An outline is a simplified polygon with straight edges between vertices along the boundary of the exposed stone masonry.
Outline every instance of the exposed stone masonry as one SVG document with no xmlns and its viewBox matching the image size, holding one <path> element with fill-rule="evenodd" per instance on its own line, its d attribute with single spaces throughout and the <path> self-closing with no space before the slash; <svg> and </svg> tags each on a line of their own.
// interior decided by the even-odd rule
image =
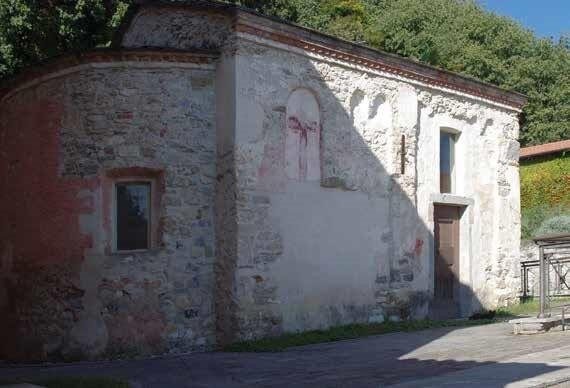
<svg viewBox="0 0 570 388">
<path fill-rule="evenodd" d="M 122 37 L 123 54 L 82 56 L 45 74 L 26 77 L 1 91 L 0 183 L 15 189 L 1 194 L 5 217 L 0 225 L 0 310 L 3 314 L 0 356 L 24 359 L 98 358 L 168 353 L 210 348 L 236 341 L 350 323 L 423 318 L 430 312 L 434 285 L 434 206 L 440 202 L 460 206 L 460 314 L 464 316 L 481 307 L 494 307 L 516 298 L 519 232 L 517 112 L 522 97 L 455 76 L 437 83 L 438 71 L 339 42 L 331 49 L 332 39 L 227 8 L 142 6 Z M 122 178 L 152 180 L 152 247 L 144 252 L 113 253 L 113 182 Z M 455 192 L 451 195 L 439 194 L 439 131 L 452 131 L 456 135 Z M 167 48 L 173 52 L 149 51 L 149 47 Z M 15 297 L 22 286 L 28 290 L 22 298 Z"/>
<path fill-rule="evenodd" d="M 60 179 L 95 179 L 96 187 L 79 194 L 94 210 L 80 221 L 80 226 L 90 238 L 89 248 L 80 256 L 70 257 L 75 264 L 72 271 L 56 271 L 56 267 L 36 267 L 35 289 L 52 289 L 54 279 L 65 284 L 73 284 L 74 292 L 50 293 L 51 298 L 17 298 L 11 311 L 24 320 L 22 312 L 34 305 L 26 321 L 52 317 L 54 330 L 37 323 L 33 340 L 47 345 L 33 357 L 76 357 L 129 354 L 154 354 L 169 351 L 184 351 L 212 345 L 215 341 L 213 296 L 215 247 L 214 234 L 214 197 L 216 177 L 214 74 L 209 68 L 179 69 L 159 69 L 151 65 L 137 68 L 114 68 L 81 71 L 61 80 L 50 81 L 11 99 L 5 107 L 28 103 L 39 97 L 61 101 L 63 108 L 59 121 Z M 164 171 L 164 185 L 160 210 L 161 244 L 149 252 L 110 255 L 110 220 L 107 212 L 108 200 L 105 172 L 134 166 Z M 18 271 L 15 275 L 13 292 L 24 282 L 31 281 L 25 273 Z M 80 295 L 92 292 L 95 296 L 89 306 Z M 76 306 L 57 314 L 49 309 L 70 305 Z M 103 342 L 90 338 L 87 330 L 98 333 Z M 19 267 L 18 249 L 14 249 L 13 259 Z M 42 163 L 42 153 L 33 156 L 37 163 Z M 84 266 L 90 266 L 93 271 L 81 272 Z M 51 206 L 66 206 L 55 201 Z M 45 270 L 55 275 L 42 275 Z M 72 330 L 75 325 L 84 330 Z M 37 130 L 32 126 L 25 131 Z M 83 325 L 87 319 L 91 326 Z M 9 122 L 5 128 L 11 130 Z"/>
</svg>

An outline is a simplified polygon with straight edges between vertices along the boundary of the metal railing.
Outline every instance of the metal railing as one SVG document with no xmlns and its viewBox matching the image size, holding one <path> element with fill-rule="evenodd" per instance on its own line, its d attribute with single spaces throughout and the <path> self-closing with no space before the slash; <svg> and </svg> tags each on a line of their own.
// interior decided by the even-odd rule
<svg viewBox="0 0 570 388">
<path fill-rule="evenodd" d="M 528 261 L 521 263 L 522 277 L 521 275 L 523 298 L 528 298 L 530 274 L 530 268 L 538 266 L 539 270 L 539 285 L 540 311 L 538 318 L 550 317 L 552 308 L 551 301 L 552 297 L 561 296 L 570 296 L 570 289 L 569 282 L 565 281 L 567 276 L 570 271 L 570 233 L 563 234 L 554 234 L 535 237 L 532 241 L 538 246 L 538 260 Z M 554 279 L 554 291 L 552 288 L 552 279 Z M 565 313 L 565 308 L 563 308 L 561 313 Z"/>
<path fill-rule="evenodd" d="M 549 255 L 545 255 L 546 266 L 548 274 L 545 278 L 547 283 L 548 297 L 570 297 L 570 257 L 558 257 L 554 258 Z M 540 260 L 528 260 L 521 262 L 521 299 L 526 300 L 540 294 L 539 287 L 539 276 Z"/>
<path fill-rule="evenodd" d="M 561 325 L 562 331 L 565 331 L 565 321 L 567 316 L 567 312 L 570 311 L 570 304 L 564 304 L 562 305 L 556 306 L 555 309 L 560 309 L 561 311 Z"/>
</svg>

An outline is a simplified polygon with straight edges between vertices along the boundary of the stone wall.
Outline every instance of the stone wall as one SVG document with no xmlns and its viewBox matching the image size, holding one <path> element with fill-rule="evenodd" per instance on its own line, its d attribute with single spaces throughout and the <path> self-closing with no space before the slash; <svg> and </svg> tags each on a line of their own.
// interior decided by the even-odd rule
<svg viewBox="0 0 570 388">
<path fill-rule="evenodd" d="M 210 50 L 220 48 L 231 36 L 231 28 L 228 16 L 211 10 L 198 10 L 185 8 L 163 7 L 152 7 L 143 9 L 137 13 L 121 41 L 121 46 L 130 48 L 153 47 L 168 48 L 184 50 L 199 49 Z"/>
<path fill-rule="evenodd" d="M 120 61 L 110 62 L 95 56 L 92 63 L 74 66 L 18 86 L 2 99 L 0 110 L 0 183 L 11 190 L 0 190 L 0 309 L 1 357 L 29 359 L 93 358 L 178 352 L 206 348 L 235 341 L 349 323 L 424 318 L 428 314 L 434 289 L 434 204 L 451 204 L 462 208 L 460 250 L 461 315 L 465 316 L 482 307 L 495 307 L 512 301 L 518 292 L 520 220 L 518 176 L 518 129 L 516 109 L 506 107 L 505 92 L 491 90 L 488 97 L 475 91 L 486 88 L 448 74 L 433 81 L 435 70 L 374 53 L 392 65 L 379 65 L 352 54 L 344 54 L 307 43 L 331 44 L 331 39 L 251 15 L 172 6 L 142 8 L 123 35 Z M 113 254 L 112 193 L 115 178 L 152 178 L 155 228 L 152 250 L 125 254 Z M 456 188 L 452 196 L 439 194 L 439 134 L 442 129 L 456 133 Z M 171 48 L 174 52 L 152 51 L 152 57 L 128 59 L 128 54 L 147 47 Z M 362 48 L 351 47 L 359 55 L 374 55 Z M 349 49 L 346 42 L 335 42 L 335 49 Z"/>
<path fill-rule="evenodd" d="M 237 91 L 236 152 L 238 227 L 237 289 L 239 338 L 249 338 L 356 322 L 408 319 L 426 316 L 433 288 L 433 215 L 434 194 L 439 192 L 439 132 L 441 128 L 454 128 L 461 134 L 458 149 L 457 196 L 469 203 L 463 212 L 461 250 L 462 315 L 467 315 L 477 309 L 505 304 L 516 297 L 519 229 L 517 116 L 509 111 L 392 79 L 380 74 L 339 65 L 323 58 L 293 53 L 281 46 L 241 36 L 236 52 Z M 287 102 L 300 87 L 311 92 L 318 102 L 319 116 L 321 176 L 316 180 L 290 173 L 291 164 L 288 160 L 290 121 Z M 301 142 L 310 160 L 310 137 Z"/>
<path fill-rule="evenodd" d="M 439 186 L 438 174 L 439 164 L 439 133 L 441 129 L 452 130 L 457 134 L 456 153 L 456 195 L 473 201 L 465 209 L 461 220 L 460 263 L 460 281 L 465 287 L 464 299 L 472 299 L 473 310 L 482 307 L 491 308 L 503 305 L 516 299 L 518 287 L 518 264 L 520 233 L 520 219 L 518 161 L 518 121 L 516 113 L 461 98 L 452 99 L 445 95 L 425 90 L 420 93 L 421 107 L 420 120 L 419 160 L 424 161 L 418 165 L 418 204 L 420 213 L 425 214 L 424 221 L 429 229 L 433 229 L 431 202 Z"/>
<path fill-rule="evenodd" d="M 519 251 L 518 118 L 515 110 L 458 92 L 453 93 L 382 71 L 358 66 L 362 61 L 343 62 L 347 56 L 310 46 L 311 38 L 326 46 L 327 38 L 241 13 L 170 8 L 150 7 L 137 15 L 122 42 L 129 48 L 158 45 L 181 49 L 217 48 L 229 59 L 224 61 L 235 76 L 225 78 L 223 84 L 235 96 L 224 109 L 233 109 L 230 142 L 222 146 L 235 178 L 235 223 L 229 248 L 238 252 L 231 260 L 219 256 L 219 287 L 224 288 L 221 319 L 235 329 L 237 338 L 249 338 L 357 321 L 407 318 L 425 316 L 433 290 L 433 205 L 440 202 L 462 206 L 459 280 L 462 285 L 462 315 L 468 315 L 472 310 L 506 304 L 516 296 Z M 439 131 L 452 129 L 458 135 L 456 190 L 451 198 L 439 194 Z M 203 31 L 213 31 L 217 22 L 224 26 L 206 42 L 200 36 Z M 317 100 L 318 112 L 308 112 L 312 96 Z M 146 37 L 141 31 L 158 31 L 155 37 Z M 301 103 L 295 103 L 295 94 L 306 95 Z M 227 175 L 223 175 L 220 187 L 227 187 Z M 343 42 L 335 42 L 337 48 L 346 48 Z"/>
<path fill-rule="evenodd" d="M 96 68 L 78 68 L 73 72 L 19 90 L 2 102 L 0 134 L 2 153 L 1 187 L 11 187 L 1 191 L 2 214 L 0 246 L 3 274 L 0 279 L 2 318 L 2 355 L 12 358 L 38 359 L 59 358 L 84 358 L 185 351 L 215 344 L 213 288 L 214 284 L 214 197 L 216 176 L 215 93 L 215 73 L 210 65 L 172 65 L 146 63 L 110 64 Z M 147 176 L 157 177 L 159 239 L 151 251 L 128 254 L 111 254 L 111 183 L 114 176 Z"/>
<path fill-rule="evenodd" d="M 417 127 L 413 104 L 402 111 L 396 110 L 399 100 L 408 98 L 397 82 L 272 48 L 262 47 L 253 42 L 240 41 L 237 53 L 237 85 L 236 165 L 238 180 L 238 235 L 237 298 L 239 302 L 239 338 L 248 338 L 278 334 L 284 331 L 308 330 L 349 323 L 420 317 L 427 309 L 428 276 L 424 246 L 429 246 L 429 233 L 420 220 L 415 207 L 415 146 Z M 318 102 L 317 126 L 320 133 L 320 178 L 292 173 L 286 150 L 289 144 L 286 135 L 290 130 L 287 104 L 299 87 L 311 92 Z M 400 174 L 399 143 L 403 132 L 407 135 L 406 173 Z M 301 147 L 310 148 L 310 138 L 301 141 Z"/>
</svg>

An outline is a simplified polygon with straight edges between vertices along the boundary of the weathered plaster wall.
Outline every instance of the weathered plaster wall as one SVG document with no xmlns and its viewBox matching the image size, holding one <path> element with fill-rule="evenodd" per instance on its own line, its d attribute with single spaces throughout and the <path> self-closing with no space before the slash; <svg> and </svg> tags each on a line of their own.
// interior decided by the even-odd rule
<svg viewBox="0 0 570 388">
<path fill-rule="evenodd" d="M 463 97 L 451 95 L 303 55 L 297 55 L 279 45 L 258 44 L 239 40 L 236 57 L 237 87 L 236 160 L 238 200 L 237 313 L 240 339 L 288 331 L 303 330 L 347 323 L 426 316 L 433 289 L 434 254 L 433 231 L 433 202 L 446 202 L 462 206 L 460 254 L 461 313 L 466 316 L 476 309 L 504 304 L 516 298 L 519 250 L 518 121 L 516 113 Z M 290 171 L 300 164 L 295 153 L 292 164 L 288 135 L 291 130 L 288 101 L 299 87 L 310 91 L 318 101 L 319 117 L 310 121 L 320 126 L 320 179 L 310 179 L 302 169 L 296 174 Z M 449 127 L 460 133 L 457 149 L 457 187 L 454 198 L 439 196 L 439 130 Z M 401 171 L 401 137 L 405 135 L 405 172 Z M 310 156 L 312 143 L 306 139 L 299 143 Z"/>
<path fill-rule="evenodd" d="M 184 351 L 213 344 L 215 340 L 213 311 L 214 257 L 214 196 L 216 176 L 215 75 L 214 68 L 204 65 L 166 66 L 159 64 L 130 63 L 101 65 L 97 68 L 87 68 L 23 89 L 2 102 L 0 132 L 2 159 L 0 174 L 2 212 L 0 241 L 3 274 L 0 280 L 3 333 L 14 341 L 2 341 L 2 352 L 12 358 L 43 359 L 53 357 L 92 357 Z M 113 175 L 147 175 L 158 176 L 160 239 L 157 247 L 147 252 L 128 254 L 110 254 L 110 180 Z"/>
<path fill-rule="evenodd" d="M 232 342 L 233 334 L 237 329 L 236 316 L 234 312 L 236 307 L 235 294 L 235 282 L 237 239 L 236 197 L 236 183 L 235 158 L 233 145 L 235 140 L 236 102 L 235 57 L 231 54 L 224 53 L 219 60 L 216 71 L 216 104 L 217 114 L 216 118 L 217 146 L 217 174 L 216 199 L 216 245 L 217 253 L 215 267 L 215 292 L 214 290 L 216 329 L 218 344 L 224 345 Z"/>
<path fill-rule="evenodd" d="M 426 223 L 432 230 L 433 224 L 430 196 L 439 188 L 439 133 L 441 129 L 454 131 L 457 135 L 455 170 L 456 186 L 454 195 L 473 201 L 465 208 L 461 221 L 460 282 L 472 292 L 474 310 L 481 306 L 494 307 L 513 301 L 517 294 L 518 261 L 520 238 L 520 222 L 518 162 L 518 120 L 515 113 L 463 99 L 451 99 L 447 96 L 425 91 L 421 93 L 419 158 L 424 161 L 418 171 L 420 212 L 427 215 Z"/>
<path fill-rule="evenodd" d="M 410 88 L 404 88 L 394 81 L 249 42 L 239 41 L 236 58 L 237 90 L 236 156 L 238 229 L 237 286 L 239 337 L 246 338 L 289 331 L 319 328 L 346 323 L 408 318 L 426 313 L 428 284 L 427 252 L 430 236 L 415 210 L 415 141 L 417 130 L 417 99 Z M 319 114 L 303 112 L 291 126 L 289 105 L 300 87 L 313 94 L 318 104 Z M 296 158 L 305 151 L 305 160 L 311 160 L 311 132 L 316 124 L 321 133 L 312 136 L 320 137 L 320 174 L 307 174 Z M 400 141 L 402 133 L 408 136 L 406 174 L 400 175 Z M 304 122 L 308 128 L 306 137 L 297 134 Z M 304 109 L 313 109 L 311 99 L 305 96 Z M 304 149 L 296 153 L 289 150 L 292 145 Z"/>
</svg>

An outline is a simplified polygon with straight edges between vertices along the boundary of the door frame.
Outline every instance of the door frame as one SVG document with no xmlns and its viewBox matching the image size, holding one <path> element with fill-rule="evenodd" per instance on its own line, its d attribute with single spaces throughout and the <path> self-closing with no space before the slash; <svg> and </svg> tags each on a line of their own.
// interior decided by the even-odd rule
<svg viewBox="0 0 570 388">
<path fill-rule="evenodd" d="M 459 317 L 467 317 L 473 313 L 473 310 L 479 308 L 474 297 L 472 282 L 473 277 L 472 272 L 473 268 L 472 263 L 472 237 L 474 222 L 474 201 L 472 198 L 449 194 L 442 194 L 438 193 L 430 195 L 429 216 L 429 225 L 432 235 L 429 253 L 430 254 L 429 269 L 429 294 L 433 299 L 435 290 L 435 238 L 434 233 L 435 229 L 435 206 L 439 205 L 446 206 L 453 206 L 459 208 L 459 275 L 460 289 L 458 297 L 459 305 Z"/>
</svg>

